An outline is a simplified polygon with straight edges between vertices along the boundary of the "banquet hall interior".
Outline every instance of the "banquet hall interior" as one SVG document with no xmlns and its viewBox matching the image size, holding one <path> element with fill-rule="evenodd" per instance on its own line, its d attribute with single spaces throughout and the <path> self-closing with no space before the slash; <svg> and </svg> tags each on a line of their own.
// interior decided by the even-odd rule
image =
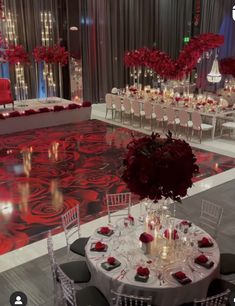
<svg viewBox="0 0 235 306">
<path fill-rule="evenodd" d="M 65 305 L 79 306 L 134 305 L 144 306 L 235 305 L 235 36 L 235 0 L 0 0 L 0 305 L 60 306 Z"/>
</svg>

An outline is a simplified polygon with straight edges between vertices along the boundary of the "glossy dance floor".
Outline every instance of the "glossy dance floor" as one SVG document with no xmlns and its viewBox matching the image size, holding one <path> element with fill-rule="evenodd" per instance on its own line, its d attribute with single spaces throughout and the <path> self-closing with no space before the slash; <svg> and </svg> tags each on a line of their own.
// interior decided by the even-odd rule
<svg viewBox="0 0 235 306">
<path fill-rule="evenodd" d="M 41 129 L 3 136 L 0 136 L 0 255 L 43 238 L 49 229 L 61 230 L 61 215 L 76 204 L 80 204 L 81 222 L 87 222 L 105 214 L 106 210 L 103 200 L 104 194 L 108 192 L 116 193 L 126 191 L 126 187 L 120 178 L 123 154 L 132 136 L 130 130 L 118 127 L 96 120 L 92 120 L 70 125 Z M 200 172 L 194 180 L 199 180 L 235 167 L 235 159 L 210 152 L 194 149 L 200 168 Z M 135 132 L 138 137 L 143 134 Z"/>
</svg>

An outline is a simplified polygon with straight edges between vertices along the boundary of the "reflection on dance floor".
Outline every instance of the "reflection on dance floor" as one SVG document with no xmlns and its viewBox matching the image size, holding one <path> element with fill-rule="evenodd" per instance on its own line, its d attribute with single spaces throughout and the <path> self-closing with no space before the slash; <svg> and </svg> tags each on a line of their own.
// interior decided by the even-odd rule
<svg viewBox="0 0 235 306">
<path fill-rule="evenodd" d="M 126 191 L 125 183 L 120 179 L 122 160 L 126 147 L 132 136 L 132 132 L 127 129 L 118 127 L 96 120 L 90 120 L 76 124 L 39 129 L 0 137 L 0 255 L 43 238 L 49 229 L 61 230 L 61 215 L 75 205 L 80 204 L 80 210 L 82 223 L 87 222 L 93 219 L 106 214 L 106 208 L 103 202 L 103 197 L 106 192 L 116 193 Z M 200 172 L 194 181 L 199 180 L 235 167 L 235 159 L 210 152 L 194 149 L 200 168 Z M 134 132 L 137 137 L 143 134 Z"/>
</svg>

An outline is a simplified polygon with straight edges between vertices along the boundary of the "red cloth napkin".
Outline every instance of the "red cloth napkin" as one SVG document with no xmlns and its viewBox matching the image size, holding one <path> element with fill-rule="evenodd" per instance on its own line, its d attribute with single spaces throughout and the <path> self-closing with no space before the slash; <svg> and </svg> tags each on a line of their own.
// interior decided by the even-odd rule
<svg viewBox="0 0 235 306">
<path fill-rule="evenodd" d="M 105 235 L 108 234 L 109 234 L 110 230 L 110 228 L 108 227 L 101 227 L 99 231 L 100 233 Z"/>
<path fill-rule="evenodd" d="M 213 242 L 209 239 L 207 237 L 203 237 L 202 239 L 198 241 L 198 246 L 201 247 L 209 247 L 213 246 Z"/>
<path fill-rule="evenodd" d="M 99 241 L 95 244 L 95 250 L 101 251 L 99 250 L 104 250 L 106 246 L 105 244 Z"/>
<path fill-rule="evenodd" d="M 152 241 L 154 240 L 152 239 L 154 239 L 152 235 L 145 232 L 140 235 L 139 240 L 143 243 L 148 243 Z"/>
<path fill-rule="evenodd" d="M 202 254 L 203 255 L 198 256 L 196 259 L 196 260 L 201 263 L 205 263 L 209 260 L 208 259 L 206 256 Z"/>
<path fill-rule="evenodd" d="M 148 268 L 143 268 L 141 265 L 139 268 L 138 266 L 137 273 L 138 275 L 143 276 L 149 276 L 150 272 Z"/>
<path fill-rule="evenodd" d="M 107 262 L 109 263 L 107 264 L 114 265 L 115 265 L 116 259 L 113 257 L 108 257 Z"/>
<path fill-rule="evenodd" d="M 184 274 L 182 271 L 179 271 L 174 274 L 177 279 L 182 280 L 186 278 L 185 272 Z"/>
</svg>

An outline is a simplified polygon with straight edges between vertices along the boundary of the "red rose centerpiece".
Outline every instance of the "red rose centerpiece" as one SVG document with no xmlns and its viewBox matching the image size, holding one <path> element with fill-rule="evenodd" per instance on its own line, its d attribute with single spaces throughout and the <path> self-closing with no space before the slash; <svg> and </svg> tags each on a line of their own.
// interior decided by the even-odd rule
<svg viewBox="0 0 235 306">
<path fill-rule="evenodd" d="M 151 245 L 150 243 L 154 240 L 154 237 L 150 234 L 145 232 L 140 235 L 139 239 L 142 243 L 141 247 L 145 254 L 149 254 L 150 253 Z"/>
<path fill-rule="evenodd" d="M 179 236 L 177 230 L 175 229 L 172 231 L 171 231 L 168 229 L 167 228 L 164 232 L 164 237 L 169 240 L 171 240 L 169 239 L 175 240 L 179 239 Z"/>
<path fill-rule="evenodd" d="M 124 172 L 122 176 L 131 192 L 139 195 L 140 199 L 149 198 L 156 202 L 162 198 L 170 198 L 174 200 L 180 201 L 181 197 L 187 196 L 187 189 L 191 187 L 194 174 L 198 173 L 199 169 L 196 163 L 196 158 L 189 144 L 183 140 L 172 138 L 171 132 L 168 133 L 166 138 L 161 138 L 159 134 L 154 134 L 137 139 L 135 137 L 127 146 L 128 151 L 124 160 Z"/>
</svg>

